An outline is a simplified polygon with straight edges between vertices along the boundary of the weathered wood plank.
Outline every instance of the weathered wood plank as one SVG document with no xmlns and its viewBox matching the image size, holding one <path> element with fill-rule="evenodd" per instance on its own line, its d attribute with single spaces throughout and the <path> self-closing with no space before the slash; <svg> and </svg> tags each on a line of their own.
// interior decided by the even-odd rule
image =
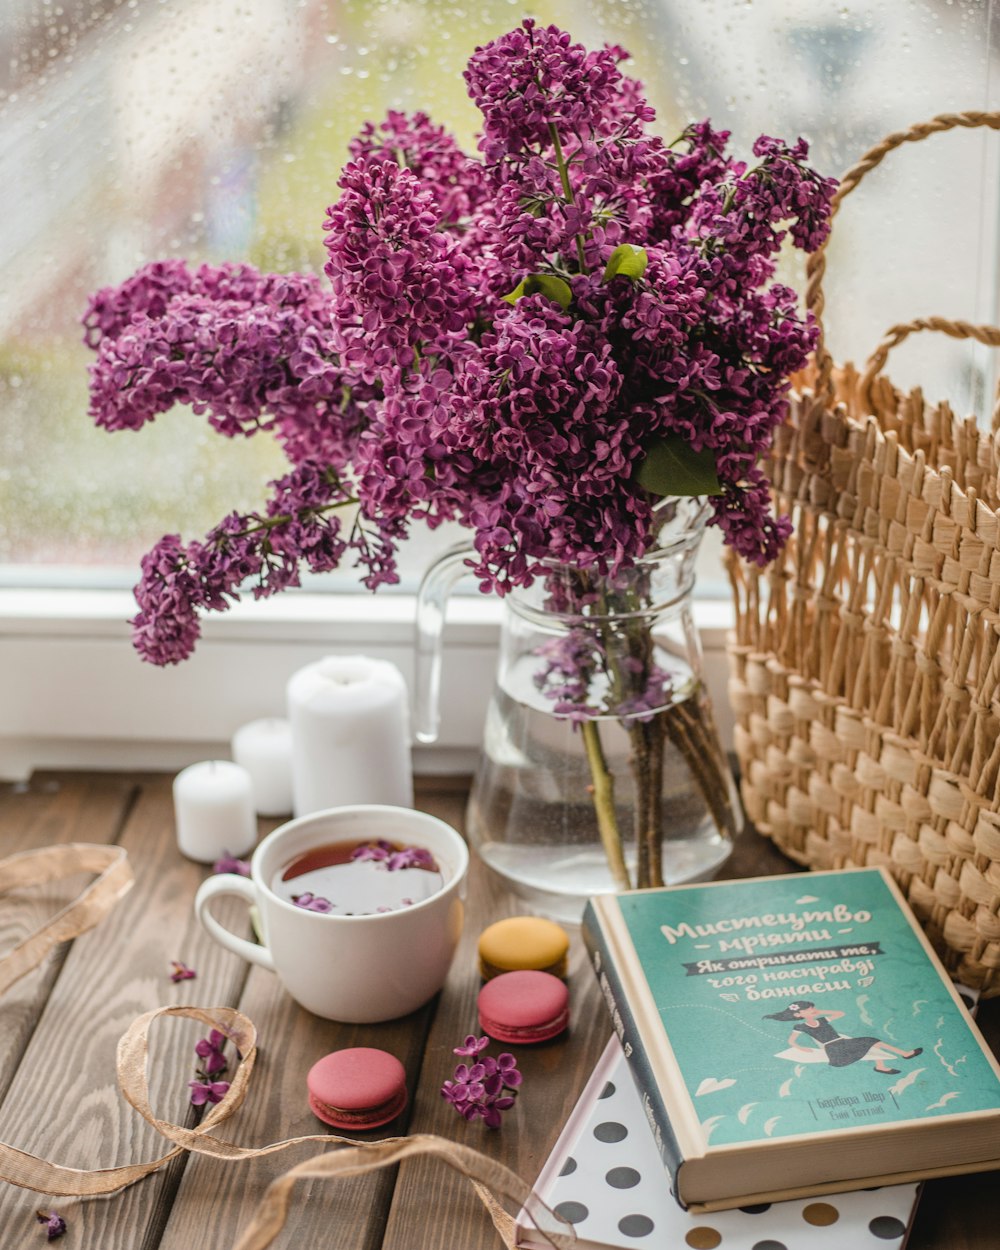
<svg viewBox="0 0 1000 1250">
<path fill-rule="evenodd" d="M 207 870 L 182 858 L 176 847 L 169 777 L 145 781 L 119 841 L 127 850 L 137 879 L 134 888 L 100 926 L 73 942 L 0 1110 L 0 1136 L 10 1144 L 76 1168 L 108 1167 L 154 1158 L 166 1152 L 164 1140 L 125 1103 L 115 1081 L 115 1047 L 127 1027 L 141 1012 L 169 1003 L 235 1004 L 242 987 L 245 971 L 203 933 L 193 917 L 190 900 Z M 124 1250 L 155 1244 L 174 1179 L 163 1171 L 111 1199 L 80 1204 L 61 1199 L 48 1204 L 65 1211 L 79 1243 Z M 194 1073 L 193 1045 L 202 1029 L 192 1021 L 170 1021 L 152 1038 L 151 1087 L 154 1105 L 166 1116 L 182 1120 L 189 1116 L 187 1082 Z M 12 1241 L 28 1235 L 40 1196 L 10 1187 L 0 1192 L 0 1224 Z M 198 979 L 175 985 L 169 980 L 169 960 L 179 958 L 198 970 Z"/>
<path fill-rule="evenodd" d="M 136 794 L 136 784 L 123 778 L 94 776 L 66 781 L 44 776 L 30 783 L 0 787 L 0 857 L 74 841 L 112 843 L 118 837 L 129 807 Z M 51 952 L 44 962 L 9 990 L 0 1005 L 0 1097 L 2 1101 L 71 944 L 65 943 Z M 91 878 L 85 873 L 61 881 L 6 896 L 0 902 L 0 954 L 8 951 L 71 901 Z"/>
</svg>

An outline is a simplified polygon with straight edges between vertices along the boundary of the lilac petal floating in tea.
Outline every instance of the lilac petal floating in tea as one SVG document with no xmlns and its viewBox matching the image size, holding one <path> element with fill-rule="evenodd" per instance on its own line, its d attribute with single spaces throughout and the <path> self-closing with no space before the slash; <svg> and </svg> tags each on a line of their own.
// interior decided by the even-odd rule
<svg viewBox="0 0 1000 1250">
<path fill-rule="evenodd" d="M 350 859 L 356 861 L 370 860 L 384 863 L 389 872 L 403 869 L 418 868 L 437 872 L 437 864 L 431 852 L 425 847 L 412 845 L 401 847 L 395 847 L 383 838 L 373 842 L 360 845 L 351 852 Z"/>
<path fill-rule="evenodd" d="M 302 894 L 292 896 L 291 900 L 294 905 L 303 909 L 326 914 L 332 910 L 333 904 L 327 899 L 307 892 Z"/>
<path fill-rule="evenodd" d="M 382 838 L 373 842 L 360 845 L 351 852 L 350 860 L 366 860 L 387 861 L 395 849 L 392 844 Z"/>
<path fill-rule="evenodd" d="M 415 868 L 433 871 L 437 871 L 437 864 L 432 854 L 427 848 L 419 846 L 408 846 L 390 856 L 387 862 L 387 867 L 390 872 L 402 869 Z"/>
</svg>

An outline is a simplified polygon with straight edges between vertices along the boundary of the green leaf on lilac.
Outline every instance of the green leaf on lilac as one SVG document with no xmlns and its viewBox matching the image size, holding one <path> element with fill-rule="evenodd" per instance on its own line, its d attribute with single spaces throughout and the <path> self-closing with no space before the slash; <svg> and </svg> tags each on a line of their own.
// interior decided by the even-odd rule
<svg viewBox="0 0 1000 1250">
<path fill-rule="evenodd" d="M 667 435 L 651 447 L 644 460 L 640 462 L 636 477 L 639 485 L 654 495 L 665 497 L 673 495 L 682 496 L 716 495 L 723 492 L 717 475 L 714 451 L 707 448 L 697 451 L 680 435 Z"/>
<path fill-rule="evenodd" d="M 513 291 L 501 298 L 512 305 L 523 296 L 539 293 L 558 303 L 564 310 L 568 308 L 572 300 L 572 292 L 570 286 L 562 279 L 554 275 L 544 274 L 532 274 L 521 281 Z"/>
<path fill-rule="evenodd" d="M 648 264 L 648 256 L 646 250 L 640 246 L 624 243 L 615 248 L 608 260 L 603 277 L 605 283 L 616 276 L 623 276 L 635 281 L 641 278 L 645 271 Z"/>
</svg>

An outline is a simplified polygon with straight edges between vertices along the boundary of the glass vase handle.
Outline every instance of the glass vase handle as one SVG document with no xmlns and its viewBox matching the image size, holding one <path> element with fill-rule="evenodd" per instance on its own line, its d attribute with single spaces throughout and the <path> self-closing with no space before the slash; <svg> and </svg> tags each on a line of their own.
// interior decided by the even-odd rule
<svg viewBox="0 0 1000 1250">
<path fill-rule="evenodd" d="M 416 656 L 414 726 L 417 740 L 422 743 L 434 743 L 438 738 L 440 718 L 440 691 L 443 630 L 448 599 L 455 584 L 470 571 L 466 561 L 475 554 L 472 545 L 462 544 L 445 552 L 428 567 L 418 588 L 416 608 Z"/>
</svg>

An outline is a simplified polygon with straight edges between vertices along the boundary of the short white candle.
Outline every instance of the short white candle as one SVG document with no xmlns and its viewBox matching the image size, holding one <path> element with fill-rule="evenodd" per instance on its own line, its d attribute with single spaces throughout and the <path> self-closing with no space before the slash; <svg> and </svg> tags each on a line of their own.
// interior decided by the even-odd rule
<svg viewBox="0 0 1000 1250">
<path fill-rule="evenodd" d="M 391 663 L 362 656 L 329 656 L 296 672 L 288 683 L 287 696 L 292 742 L 293 809 L 296 817 L 332 807 L 365 803 L 412 807 L 413 795 L 407 692 L 401 672 Z"/>
<path fill-rule="evenodd" d="M 291 732 L 289 722 L 281 718 L 266 718 L 253 721 L 239 728 L 233 736 L 231 745 L 233 760 L 250 774 L 255 808 L 259 816 L 284 816 L 292 813 L 291 746 Z"/>
<path fill-rule="evenodd" d="M 179 773 L 172 784 L 178 845 L 184 855 L 199 862 L 212 863 L 226 854 L 239 857 L 251 850 L 257 840 L 257 825 L 253 802 L 251 777 L 245 769 L 230 761 L 207 761 L 190 766 Z"/>
</svg>

